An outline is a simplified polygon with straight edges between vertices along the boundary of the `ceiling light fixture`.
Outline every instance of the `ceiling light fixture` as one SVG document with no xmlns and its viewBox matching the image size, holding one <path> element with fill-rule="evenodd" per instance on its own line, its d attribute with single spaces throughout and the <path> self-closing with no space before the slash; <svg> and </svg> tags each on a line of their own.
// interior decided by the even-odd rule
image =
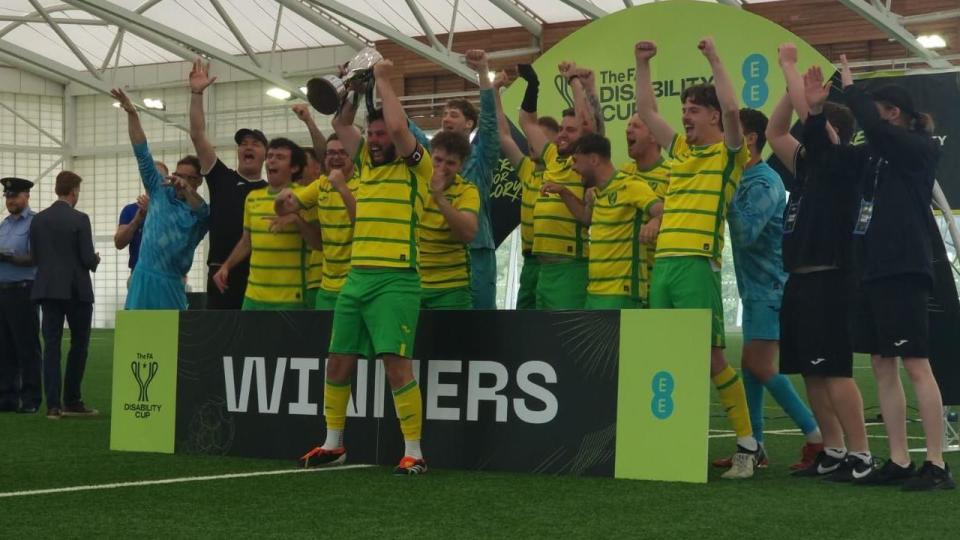
<svg viewBox="0 0 960 540">
<path fill-rule="evenodd" d="M 269 96 L 279 100 L 287 100 L 291 99 L 292 94 L 288 91 L 277 87 L 274 87 L 267 90 L 266 93 Z"/>
<path fill-rule="evenodd" d="M 932 34 L 930 35 L 922 35 L 918 36 L 917 40 L 924 48 L 931 49 L 938 49 L 945 48 L 947 45 L 943 37 L 938 34 Z"/>
<path fill-rule="evenodd" d="M 157 110 L 166 110 L 165 104 L 162 100 L 158 99 L 148 98 L 144 98 L 143 101 L 144 106 L 148 109 Z"/>
</svg>

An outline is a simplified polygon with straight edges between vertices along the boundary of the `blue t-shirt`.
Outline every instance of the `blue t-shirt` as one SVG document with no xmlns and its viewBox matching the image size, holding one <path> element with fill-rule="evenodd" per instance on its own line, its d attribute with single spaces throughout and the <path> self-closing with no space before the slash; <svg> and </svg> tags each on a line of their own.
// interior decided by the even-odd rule
<svg viewBox="0 0 960 540">
<path fill-rule="evenodd" d="M 143 222 L 141 222 L 134 234 L 128 247 L 129 255 L 128 267 L 132 270 L 136 265 L 138 260 L 143 231 Z M 122 210 L 119 219 L 119 225 L 126 225 L 132 222 L 136 215 L 138 210 L 138 203 L 132 203 L 125 206 Z"/>
<path fill-rule="evenodd" d="M 786 202 L 786 191 L 780 176 L 763 161 L 745 170 L 728 212 L 728 220 L 738 288 L 741 299 L 748 301 L 781 301 L 787 274 L 783 269 L 782 254 L 783 219 Z"/>
</svg>

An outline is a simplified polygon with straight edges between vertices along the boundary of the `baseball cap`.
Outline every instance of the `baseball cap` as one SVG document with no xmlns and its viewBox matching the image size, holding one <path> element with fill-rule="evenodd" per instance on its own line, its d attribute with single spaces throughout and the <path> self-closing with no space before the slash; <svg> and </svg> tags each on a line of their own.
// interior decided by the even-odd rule
<svg viewBox="0 0 960 540">
<path fill-rule="evenodd" d="M 889 104 L 898 107 L 905 115 L 912 116 L 917 116 L 917 114 L 912 97 L 908 91 L 902 87 L 894 84 L 889 84 L 868 92 L 873 100 Z"/>
<path fill-rule="evenodd" d="M 262 143 L 265 148 L 268 144 L 268 140 L 262 131 L 254 129 L 244 128 L 240 128 L 235 134 L 234 140 L 239 146 L 246 137 L 252 137 Z"/>
</svg>

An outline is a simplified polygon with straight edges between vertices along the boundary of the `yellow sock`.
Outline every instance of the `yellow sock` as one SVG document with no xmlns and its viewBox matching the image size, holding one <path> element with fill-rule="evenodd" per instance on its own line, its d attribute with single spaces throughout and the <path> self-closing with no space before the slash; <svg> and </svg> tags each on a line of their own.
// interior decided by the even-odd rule
<svg viewBox="0 0 960 540">
<path fill-rule="evenodd" d="M 719 393 L 720 399 L 730 422 L 735 432 L 738 437 L 752 437 L 752 429 L 749 417 L 749 412 L 743 383 L 735 370 L 728 365 L 725 369 L 711 379 Z"/>
<path fill-rule="evenodd" d="M 423 414 L 422 398 L 420 388 L 415 379 L 399 389 L 393 391 L 394 400 L 404 439 L 408 441 L 419 441 L 421 438 Z"/>
<path fill-rule="evenodd" d="M 327 429 L 343 430 L 345 426 L 347 406 L 351 395 L 351 384 L 349 380 L 344 383 L 335 383 L 328 381 L 325 382 L 324 396 L 324 414 Z"/>
</svg>

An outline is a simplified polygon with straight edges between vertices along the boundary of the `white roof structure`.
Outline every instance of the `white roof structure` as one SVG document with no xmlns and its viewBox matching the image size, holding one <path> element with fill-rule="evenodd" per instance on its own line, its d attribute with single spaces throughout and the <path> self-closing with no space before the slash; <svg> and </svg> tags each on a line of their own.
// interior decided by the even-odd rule
<svg viewBox="0 0 960 540">
<path fill-rule="evenodd" d="M 301 49 L 343 44 L 352 45 L 384 39 L 521 26 L 536 31 L 540 24 L 586 19 L 650 0 L 282 0 L 0 0 L 0 49 L 7 43 L 27 49 L 64 66 L 79 70 L 177 61 L 181 57 L 153 39 L 118 29 L 129 24 L 128 14 L 137 14 L 158 33 L 167 34 L 166 29 L 174 29 L 212 48 L 234 55 Z M 305 19 L 304 12 L 309 12 L 313 21 Z M 317 18 L 326 24 L 317 25 Z"/>
<path fill-rule="evenodd" d="M 536 52 L 543 24 L 595 18 L 614 11 L 655 0 L 0 0 L 0 62 L 62 82 L 73 81 L 96 90 L 105 70 L 112 67 L 137 66 L 187 60 L 201 54 L 300 95 L 299 90 L 263 61 L 262 54 L 340 45 L 358 49 L 377 40 L 389 39 L 469 79 L 473 76 L 447 44 L 441 43 L 435 35 L 468 31 L 523 26 L 532 34 L 531 48 L 514 51 L 517 55 Z M 881 0 L 837 0 L 883 29 L 934 67 L 949 67 L 950 63 L 920 46 Z M 775 0 L 715 0 L 733 6 Z M 412 36 L 427 36 L 429 45 L 413 40 Z M 498 54 L 507 58 L 511 50 Z"/>
</svg>

